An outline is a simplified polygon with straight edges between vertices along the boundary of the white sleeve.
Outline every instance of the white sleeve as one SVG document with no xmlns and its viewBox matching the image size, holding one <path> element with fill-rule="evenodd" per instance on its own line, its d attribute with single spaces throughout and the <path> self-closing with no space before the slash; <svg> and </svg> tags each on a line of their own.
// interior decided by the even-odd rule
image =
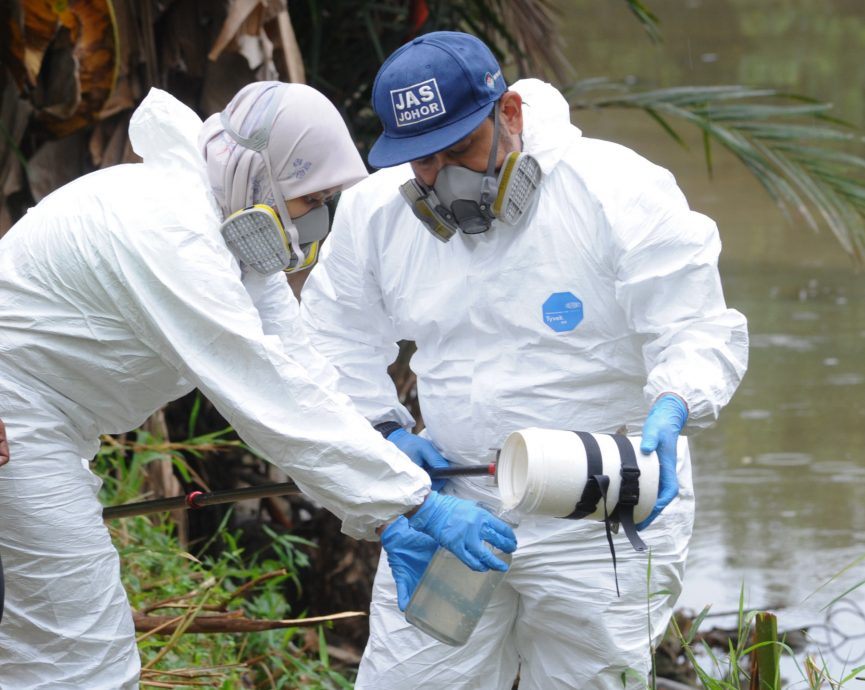
<svg viewBox="0 0 865 690">
<path fill-rule="evenodd" d="M 409 412 L 399 401 L 397 392 L 387 370 L 398 354 L 397 340 L 391 319 L 387 314 L 375 276 L 374 248 L 368 238 L 367 226 L 371 221 L 358 190 L 362 183 L 342 194 L 336 212 L 332 230 L 324 245 L 319 263 L 314 267 L 301 292 L 301 312 L 304 325 L 315 348 L 335 366 L 340 374 L 339 389 L 348 395 L 361 413 L 374 424 L 384 421 L 395 421 L 408 428 L 414 427 L 415 421 Z"/>
<path fill-rule="evenodd" d="M 282 340 L 286 333 L 268 334 L 227 250 L 202 232 L 179 226 L 164 226 L 147 233 L 127 233 L 125 239 L 112 238 L 103 248 L 105 265 L 100 277 L 142 342 L 189 381 L 196 384 L 248 444 L 286 472 L 302 489 L 343 520 L 343 530 L 355 538 L 374 538 L 374 528 L 421 503 L 430 488 L 428 476 L 382 436 L 352 408 L 345 397 L 315 381 Z M 282 319 L 290 318 L 290 307 L 286 307 Z"/>
<path fill-rule="evenodd" d="M 726 306 L 717 263 L 721 245 L 716 225 L 711 219 L 690 209 L 670 173 L 646 162 L 639 170 L 639 183 L 621 185 L 625 197 L 615 201 L 613 236 L 616 245 L 616 281 L 617 299 L 625 311 L 630 325 L 646 337 L 643 353 L 648 375 L 644 391 L 647 403 L 651 404 L 660 393 L 671 391 L 682 395 L 689 407 L 688 426 L 696 428 L 710 425 L 733 395 L 747 368 L 748 356 L 747 322 L 742 314 Z"/>
<path fill-rule="evenodd" d="M 285 351 L 288 355 L 303 365 L 310 377 L 320 385 L 336 391 L 338 374 L 334 368 L 311 344 L 300 317 L 299 304 L 283 272 L 265 276 L 250 269 L 243 273 L 242 281 L 260 316 L 264 334 L 278 336 Z"/>
</svg>

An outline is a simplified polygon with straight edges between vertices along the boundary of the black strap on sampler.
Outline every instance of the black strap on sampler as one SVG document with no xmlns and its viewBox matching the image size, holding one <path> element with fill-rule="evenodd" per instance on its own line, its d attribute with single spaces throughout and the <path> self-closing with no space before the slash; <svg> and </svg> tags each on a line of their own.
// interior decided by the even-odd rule
<svg viewBox="0 0 865 690">
<path fill-rule="evenodd" d="M 603 462 L 600 448 L 594 436 L 590 433 L 574 431 L 584 445 L 587 461 L 587 479 L 581 496 L 574 510 L 567 518 L 574 519 L 581 519 L 596 511 L 599 500 L 603 500 L 605 531 L 613 562 L 615 582 L 618 596 L 619 590 L 618 586 L 616 556 L 607 506 L 607 497 L 610 481 L 609 476 L 603 473 Z"/>
<path fill-rule="evenodd" d="M 613 438 L 617 445 L 619 450 L 621 465 L 621 483 L 618 503 L 614 512 L 632 546 L 636 551 L 643 552 L 647 547 L 637 532 L 633 517 L 634 509 L 639 501 L 639 478 L 641 473 L 636 458 L 632 443 L 624 436 L 620 434 L 613 434 Z"/>
<path fill-rule="evenodd" d="M 611 514 L 607 507 L 607 494 L 610 483 L 610 477 L 603 473 L 603 463 L 600 448 L 594 436 L 586 432 L 574 431 L 584 445 L 587 462 L 587 479 L 582 493 L 572 513 L 565 517 L 569 519 L 581 519 L 595 512 L 599 501 L 603 500 L 603 520 L 607 539 L 613 563 L 615 585 L 618 597 L 620 596 L 617 573 L 617 562 L 613 539 L 613 522 L 620 523 L 633 548 L 638 551 L 646 551 L 646 546 L 637 533 L 633 518 L 633 511 L 639 500 L 639 482 L 640 472 L 632 445 L 625 436 L 618 434 L 611 435 L 616 443 L 620 457 L 621 486 L 617 507 Z"/>
<path fill-rule="evenodd" d="M 617 563 L 615 549 L 612 535 L 613 531 L 609 512 L 607 506 L 607 494 L 610 481 L 608 475 L 600 475 L 597 480 L 601 487 L 603 500 L 605 532 L 612 559 L 614 572 L 614 580 L 616 588 L 617 596 L 620 596 L 617 573 Z"/>
<path fill-rule="evenodd" d="M 603 465 L 600 447 L 592 434 L 585 432 L 575 431 L 574 433 L 578 436 L 584 445 L 587 461 L 587 479 L 581 496 L 572 513 L 565 517 L 569 519 L 582 519 L 595 511 L 602 496 L 606 499 L 605 493 L 602 489 L 600 480 L 602 476 L 608 488 L 609 479 L 603 472 Z"/>
</svg>

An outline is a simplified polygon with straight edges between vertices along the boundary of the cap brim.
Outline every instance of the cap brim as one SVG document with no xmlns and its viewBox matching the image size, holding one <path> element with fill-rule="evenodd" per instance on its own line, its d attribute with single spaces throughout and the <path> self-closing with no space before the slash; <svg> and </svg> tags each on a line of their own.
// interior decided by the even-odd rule
<svg viewBox="0 0 865 690">
<path fill-rule="evenodd" d="M 368 155 L 368 165 L 377 168 L 390 167 L 429 156 L 442 150 L 458 142 L 480 126 L 495 106 L 495 100 L 466 117 L 435 130 L 413 136 L 391 137 L 383 133 L 373 145 Z"/>
</svg>

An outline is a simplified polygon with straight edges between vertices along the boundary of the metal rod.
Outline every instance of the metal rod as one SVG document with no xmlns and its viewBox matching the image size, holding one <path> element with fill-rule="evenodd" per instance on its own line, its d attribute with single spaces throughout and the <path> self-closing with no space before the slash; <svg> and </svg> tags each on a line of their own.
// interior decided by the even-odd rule
<svg viewBox="0 0 865 690">
<path fill-rule="evenodd" d="M 264 485 L 259 487 L 252 487 L 229 490 L 209 492 L 194 491 L 185 495 L 147 501 L 127 503 L 103 508 L 103 519 L 112 519 L 167 511 L 178 509 L 200 508 L 206 506 L 242 500 L 286 495 L 299 492 L 298 486 L 293 482 L 285 482 Z"/>
<path fill-rule="evenodd" d="M 104 520 L 168 511 L 180 508 L 187 508 L 186 496 L 177 496 L 170 498 L 160 499 L 149 501 L 135 502 L 106 507 L 103 508 L 102 516 Z"/>
<path fill-rule="evenodd" d="M 496 472 L 496 463 L 491 463 L 480 465 L 452 466 L 445 468 L 433 468 L 429 470 L 430 477 L 434 479 L 453 477 L 456 476 L 494 476 Z"/>
<path fill-rule="evenodd" d="M 249 499 L 288 495 L 301 492 L 299 488 L 294 482 L 283 482 L 254 487 L 208 492 L 193 491 L 188 494 L 165 498 L 122 504 L 103 508 L 103 520 L 113 519 L 169 511 L 177 509 L 191 509 Z M 434 479 L 458 476 L 491 476 L 495 474 L 496 463 L 480 465 L 453 466 L 445 468 L 434 468 L 429 471 L 430 476 Z"/>
</svg>

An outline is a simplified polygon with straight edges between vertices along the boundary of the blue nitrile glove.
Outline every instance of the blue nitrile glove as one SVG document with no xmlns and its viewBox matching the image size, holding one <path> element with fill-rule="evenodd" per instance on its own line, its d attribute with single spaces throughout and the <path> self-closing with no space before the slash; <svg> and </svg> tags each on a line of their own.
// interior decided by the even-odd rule
<svg viewBox="0 0 865 690">
<path fill-rule="evenodd" d="M 663 394 L 653 404 L 642 430 L 641 452 L 647 455 L 657 450 L 660 466 L 658 496 L 656 504 L 649 516 L 635 527 L 640 530 L 647 527 L 678 494 L 679 489 L 676 465 L 677 461 L 677 443 L 679 435 L 688 418 L 688 408 L 679 396 L 672 394 Z"/>
<path fill-rule="evenodd" d="M 508 565 L 496 557 L 486 546 L 485 542 L 507 553 L 513 552 L 517 545 L 515 534 L 510 526 L 473 502 L 432 491 L 418 510 L 409 520 L 411 527 L 430 536 L 453 553 L 470 568 L 477 571 L 495 570 L 507 571 Z"/>
<path fill-rule="evenodd" d="M 424 438 L 411 433 L 400 427 L 389 434 L 386 438 L 393 443 L 417 465 L 428 471 L 428 468 L 448 468 L 449 462 L 436 449 L 431 442 Z M 438 491 L 443 487 L 447 479 L 431 479 L 432 490 Z"/>
<path fill-rule="evenodd" d="M 406 518 L 402 516 L 388 526 L 381 535 L 381 541 L 397 587 L 398 603 L 400 610 L 404 611 L 420 579 L 438 547 L 437 542 L 431 537 L 412 528 Z"/>
</svg>

